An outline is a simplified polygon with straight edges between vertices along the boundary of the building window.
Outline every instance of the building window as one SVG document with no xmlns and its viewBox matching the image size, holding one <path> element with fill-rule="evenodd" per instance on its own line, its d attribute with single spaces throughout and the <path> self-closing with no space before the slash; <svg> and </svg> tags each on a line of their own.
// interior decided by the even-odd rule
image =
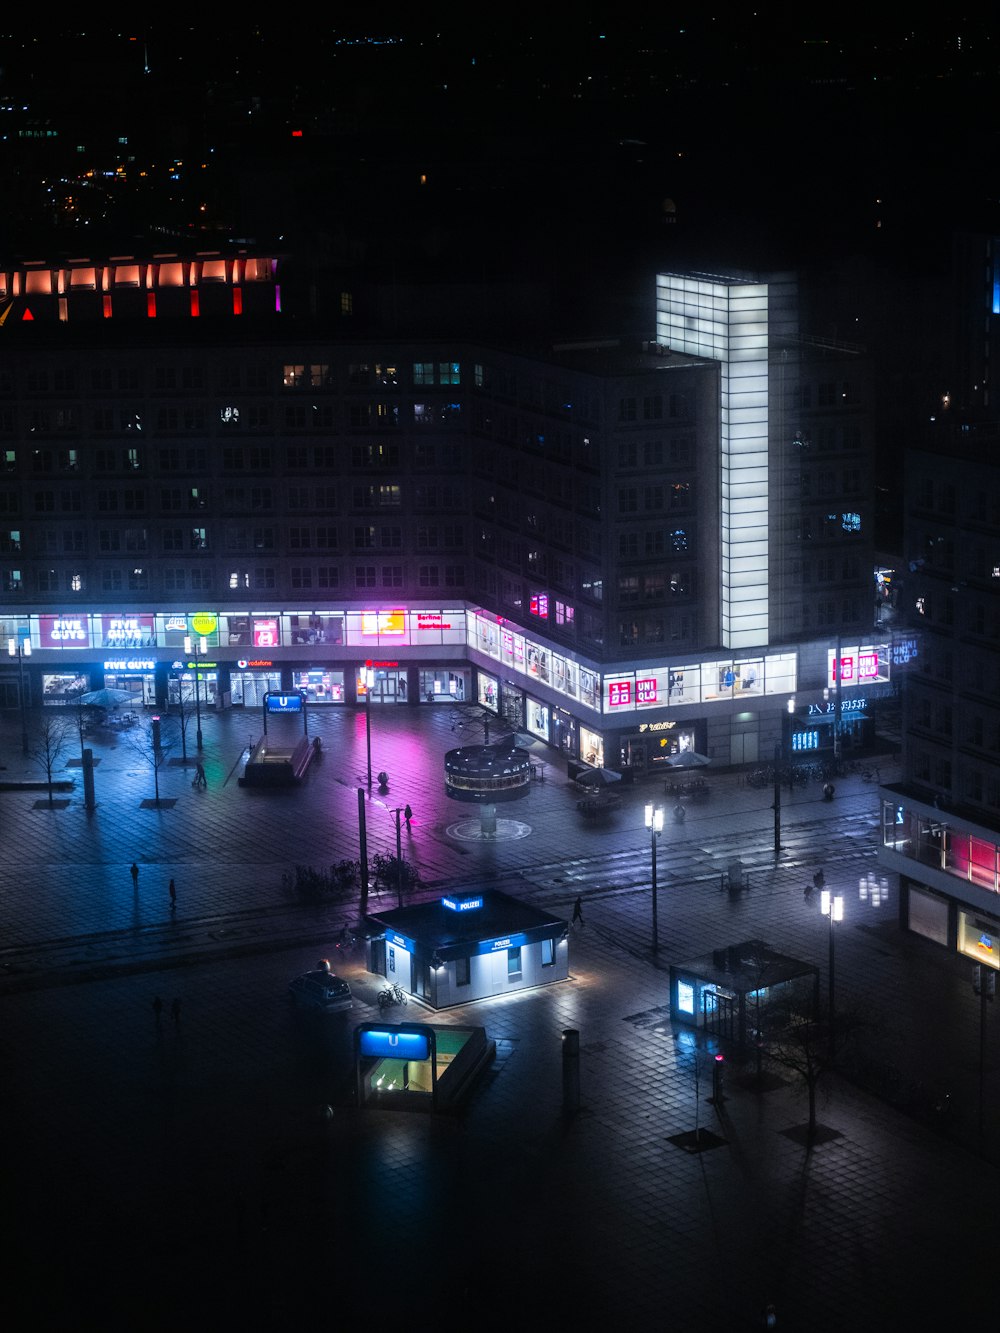
<svg viewBox="0 0 1000 1333">
<path fill-rule="evenodd" d="M 551 938 L 546 938 L 541 941 L 541 963 L 542 967 L 546 967 L 553 966 L 555 962 L 556 950 L 555 940 Z"/>
<path fill-rule="evenodd" d="M 520 978 L 522 973 L 521 962 L 521 953 L 522 951 L 520 947 L 510 947 L 507 952 L 507 972 L 509 980 Z"/>
<path fill-rule="evenodd" d="M 470 984 L 471 978 L 470 958 L 466 957 L 462 957 L 455 960 L 455 974 L 457 986 L 466 986 Z"/>
</svg>

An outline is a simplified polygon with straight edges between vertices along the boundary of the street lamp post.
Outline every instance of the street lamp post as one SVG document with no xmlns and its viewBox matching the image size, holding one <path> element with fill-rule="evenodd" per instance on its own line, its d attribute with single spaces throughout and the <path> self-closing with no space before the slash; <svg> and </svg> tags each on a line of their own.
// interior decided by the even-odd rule
<svg viewBox="0 0 1000 1333">
<path fill-rule="evenodd" d="M 8 652 L 11 657 L 17 657 L 19 669 L 19 690 L 22 725 L 22 741 L 23 753 L 26 757 L 29 753 L 24 668 L 24 657 L 31 655 L 31 644 L 29 639 L 9 638 L 8 643 Z"/>
<path fill-rule="evenodd" d="M 984 1108 L 986 1045 L 986 1022 L 987 1004 L 994 1000 L 996 988 L 996 971 L 986 964 L 975 964 L 973 976 L 973 991 L 980 999 L 979 1068 L 979 1094 L 978 1125 L 980 1137 L 984 1131 Z"/>
<path fill-rule="evenodd" d="M 365 714 L 367 761 L 367 784 L 370 791 L 372 784 L 371 737 L 371 721 L 370 704 L 371 692 L 375 677 L 370 662 L 365 665 L 363 676 L 365 695 Z"/>
<path fill-rule="evenodd" d="M 196 640 L 186 636 L 184 641 L 185 653 L 189 655 L 193 654 L 195 661 L 196 704 L 196 743 L 199 753 L 203 748 L 203 737 L 201 724 L 200 701 L 200 658 L 207 652 L 207 639 L 203 636 Z"/>
<path fill-rule="evenodd" d="M 794 697 L 787 700 L 787 711 L 782 716 L 782 740 L 775 745 L 774 760 L 774 795 L 773 799 L 774 825 L 774 853 L 777 858 L 781 851 L 781 783 L 782 763 L 787 764 L 788 785 L 790 793 L 793 787 L 792 768 L 791 722 L 796 706 Z"/>
<path fill-rule="evenodd" d="M 657 855 L 657 840 L 663 829 L 664 812 L 662 806 L 647 802 L 645 806 L 645 826 L 650 832 L 651 859 L 652 909 L 652 949 L 654 954 L 658 952 Z"/>
<path fill-rule="evenodd" d="M 842 921 L 844 916 L 844 900 L 842 895 L 833 895 L 828 889 L 823 889 L 821 895 L 821 913 L 829 918 L 828 998 L 830 1055 L 832 1060 L 835 1049 L 834 1034 L 835 1014 L 835 923 Z"/>
<path fill-rule="evenodd" d="M 402 885 L 403 877 L 401 843 L 401 816 L 404 811 L 405 807 L 396 807 L 392 812 L 395 819 L 396 842 L 397 878 L 397 905 L 401 908 L 403 904 L 403 889 Z"/>
</svg>

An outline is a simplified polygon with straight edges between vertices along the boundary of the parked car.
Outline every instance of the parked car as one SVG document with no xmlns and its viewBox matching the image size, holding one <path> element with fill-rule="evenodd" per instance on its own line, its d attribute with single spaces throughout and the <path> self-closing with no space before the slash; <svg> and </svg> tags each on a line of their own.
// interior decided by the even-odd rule
<svg viewBox="0 0 1000 1333">
<path fill-rule="evenodd" d="M 316 1009 L 325 1012 L 339 1012 L 352 1008 L 352 994 L 348 983 L 331 971 L 329 960 L 320 960 L 316 969 L 294 979 L 289 986 L 289 993 L 298 1007 Z"/>
</svg>

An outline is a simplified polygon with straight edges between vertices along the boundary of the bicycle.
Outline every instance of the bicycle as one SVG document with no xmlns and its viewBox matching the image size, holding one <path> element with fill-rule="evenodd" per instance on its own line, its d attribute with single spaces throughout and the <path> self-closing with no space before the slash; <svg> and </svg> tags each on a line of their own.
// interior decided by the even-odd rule
<svg viewBox="0 0 1000 1333">
<path fill-rule="evenodd" d="M 391 983 L 378 993 L 378 1003 L 381 1012 L 396 1005 L 406 1006 L 408 1002 L 406 994 L 397 983 Z"/>
</svg>

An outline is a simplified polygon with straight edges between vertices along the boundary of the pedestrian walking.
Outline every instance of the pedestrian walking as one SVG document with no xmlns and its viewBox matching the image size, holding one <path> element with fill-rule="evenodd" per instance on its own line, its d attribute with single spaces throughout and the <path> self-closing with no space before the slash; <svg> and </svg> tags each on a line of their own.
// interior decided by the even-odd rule
<svg viewBox="0 0 1000 1333">
<path fill-rule="evenodd" d="M 202 762 L 196 763 L 196 773 L 193 785 L 197 788 L 207 788 L 207 780 L 204 768 Z"/>
<path fill-rule="evenodd" d="M 161 1023 L 162 1007 L 163 1007 L 161 998 L 156 994 L 152 1003 L 156 1025 L 159 1027 Z"/>
<path fill-rule="evenodd" d="M 171 1013 L 175 1025 L 179 1025 L 180 1021 L 181 1003 L 180 998 L 176 997 L 172 1000 Z"/>
<path fill-rule="evenodd" d="M 409 804 L 406 804 L 404 811 L 404 816 L 408 832 L 410 831 L 413 812 Z"/>
<path fill-rule="evenodd" d="M 137 891 L 138 887 L 139 873 L 139 867 L 134 861 L 130 868 L 130 873 L 132 878 L 134 890 Z"/>
<path fill-rule="evenodd" d="M 176 909 L 176 895 L 175 882 L 173 878 L 170 879 L 168 889 L 171 905 L 171 910 Z"/>
<path fill-rule="evenodd" d="M 572 925 L 578 923 L 582 926 L 585 925 L 582 907 L 582 897 L 578 896 L 575 902 L 572 917 Z"/>
</svg>

